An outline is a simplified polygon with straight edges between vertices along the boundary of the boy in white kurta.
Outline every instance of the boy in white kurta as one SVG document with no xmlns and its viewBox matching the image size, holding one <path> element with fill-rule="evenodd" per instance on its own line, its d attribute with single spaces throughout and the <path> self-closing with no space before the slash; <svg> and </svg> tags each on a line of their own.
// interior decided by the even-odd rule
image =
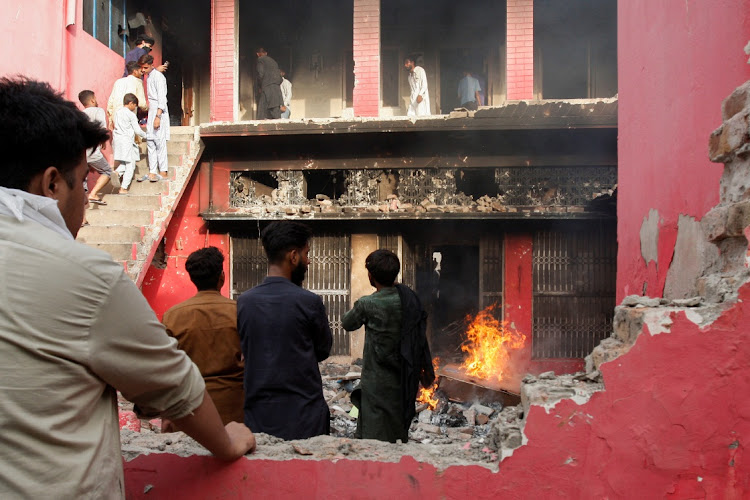
<svg viewBox="0 0 750 500">
<path fill-rule="evenodd" d="M 139 125 L 135 111 L 138 105 L 138 99 L 133 93 L 127 93 L 123 99 L 123 107 L 116 111 L 114 117 L 113 145 L 114 153 L 114 159 L 120 163 L 116 171 L 122 177 L 120 193 L 127 194 L 135 171 L 135 164 L 140 158 L 140 152 L 135 140 L 136 134 L 145 140 L 146 134 Z"/>
</svg>

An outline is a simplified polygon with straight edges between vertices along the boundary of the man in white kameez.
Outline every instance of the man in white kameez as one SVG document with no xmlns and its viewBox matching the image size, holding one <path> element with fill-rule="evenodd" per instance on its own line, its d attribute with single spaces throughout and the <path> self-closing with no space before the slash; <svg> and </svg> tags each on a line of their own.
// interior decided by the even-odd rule
<svg viewBox="0 0 750 500">
<path fill-rule="evenodd" d="M 170 128 L 167 101 L 167 88 L 166 79 L 163 74 L 158 71 L 154 71 L 153 56 L 146 54 L 139 61 L 142 73 L 148 75 L 147 86 L 147 95 L 149 103 L 149 109 L 147 125 L 147 142 L 149 171 L 148 175 L 138 179 L 138 181 L 148 180 L 154 182 L 167 179 L 168 169 L 167 142 L 170 138 Z"/>
<path fill-rule="evenodd" d="M 431 116 L 429 94 L 427 83 L 426 74 L 424 70 L 421 66 L 417 66 L 413 56 L 407 56 L 404 61 L 404 66 L 409 72 L 408 79 L 411 91 L 409 109 L 408 107 L 407 116 Z"/>
<path fill-rule="evenodd" d="M 290 105 L 292 97 L 292 85 L 290 81 L 285 78 L 286 74 L 284 70 L 279 70 L 282 78 L 282 83 L 280 84 L 280 88 L 282 95 L 282 99 L 283 103 L 281 107 L 281 119 L 290 119 L 291 109 Z"/>
<path fill-rule="evenodd" d="M 138 106 L 144 113 L 148 108 L 148 102 L 145 95 L 141 71 L 137 61 L 132 61 L 127 63 L 127 67 L 129 71 L 128 76 L 116 80 L 113 86 L 107 105 L 107 112 L 109 119 L 109 128 L 114 129 L 114 115 L 123 105 L 123 99 L 126 94 L 131 93 L 137 97 L 138 101 Z"/>
</svg>

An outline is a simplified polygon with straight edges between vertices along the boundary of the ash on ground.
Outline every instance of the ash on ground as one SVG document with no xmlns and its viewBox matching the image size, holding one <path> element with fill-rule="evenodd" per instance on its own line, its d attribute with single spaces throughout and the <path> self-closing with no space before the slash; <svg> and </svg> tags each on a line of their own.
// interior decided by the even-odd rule
<svg viewBox="0 0 750 500">
<path fill-rule="evenodd" d="M 500 403 L 486 404 L 453 402 L 436 390 L 439 402 L 433 410 L 420 406 L 410 428 L 408 443 L 389 443 L 373 440 L 355 439 L 356 419 L 349 395 L 359 384 L 361 366 L 356 362 L 351 365 L 321 364 L 324 396 L 331 410 L 331 435 L 301 440 L 287 441 L 261 433 L 256 434 L 258 450 L 246 458 L 253 459 L 286 460 L 290 459 L 335 460 L 341 459 L 397 462 L 407 455 L 420 462 L 430 463 L 441 470 L 453 465 L 480 465 L 497 472 L 501 461 L 526 441 L 523 435 L 524 415 L 532 404 L 548 407 L 563 398 L 571 398 L 582 401 L 603 388 L 603 384 L 594 376 L 583 374 L 555 376 L 552 372 L 525 378 L 521 391 L 522 405 L 503 408 Z M 122 452 L 125 459 L 130 460 L 142 454 L 163 452 L 183 456 L 211 454 L 184 433 L 160 433 L 158 421 L 142 421 L 139 433 L 125 428 L 121 432 Z M 126 401 L 120 400 L 120 411 L 128 411 L 131 407 Z"/>
</svg>

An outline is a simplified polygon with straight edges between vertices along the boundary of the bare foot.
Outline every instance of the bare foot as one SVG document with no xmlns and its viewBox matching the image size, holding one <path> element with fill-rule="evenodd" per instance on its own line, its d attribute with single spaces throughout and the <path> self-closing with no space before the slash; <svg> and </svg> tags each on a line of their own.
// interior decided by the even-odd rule
<svg viewBox="0 0 750 500">
<path fill-rule="evenodd" d="M 125 189 L 123 189 L 121 188 L 118 193 L 121 194 L 128 194 L 129 190 Z"/>
</svg>

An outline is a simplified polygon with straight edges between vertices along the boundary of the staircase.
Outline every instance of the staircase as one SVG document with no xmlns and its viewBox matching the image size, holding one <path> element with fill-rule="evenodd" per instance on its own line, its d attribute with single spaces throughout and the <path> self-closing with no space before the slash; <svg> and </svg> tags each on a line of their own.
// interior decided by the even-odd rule
<svg viewBox="0 0 750 500">
<path fill-rule="evenodd" d="M 76 240 L 108 252 L 114 260 L 122 264 L 131 278 L 140 286 L 150 263 L 185 187 L 203 149 L 197 127 L 170 127 L 171 139 L 168 143 L 168 181 L 150 182 L 135 182 L 136 179 L 148 173 L 145 142 L 141 144 L 141 159 L 136 165 L 136 172 L 128 194 L 117 194 L 118 189 L 109 184 L 102 190 L 103 198 L 107 205 L 90 204 L 87 212 L 88 226 L 81 228 Z"/>
</svg>

